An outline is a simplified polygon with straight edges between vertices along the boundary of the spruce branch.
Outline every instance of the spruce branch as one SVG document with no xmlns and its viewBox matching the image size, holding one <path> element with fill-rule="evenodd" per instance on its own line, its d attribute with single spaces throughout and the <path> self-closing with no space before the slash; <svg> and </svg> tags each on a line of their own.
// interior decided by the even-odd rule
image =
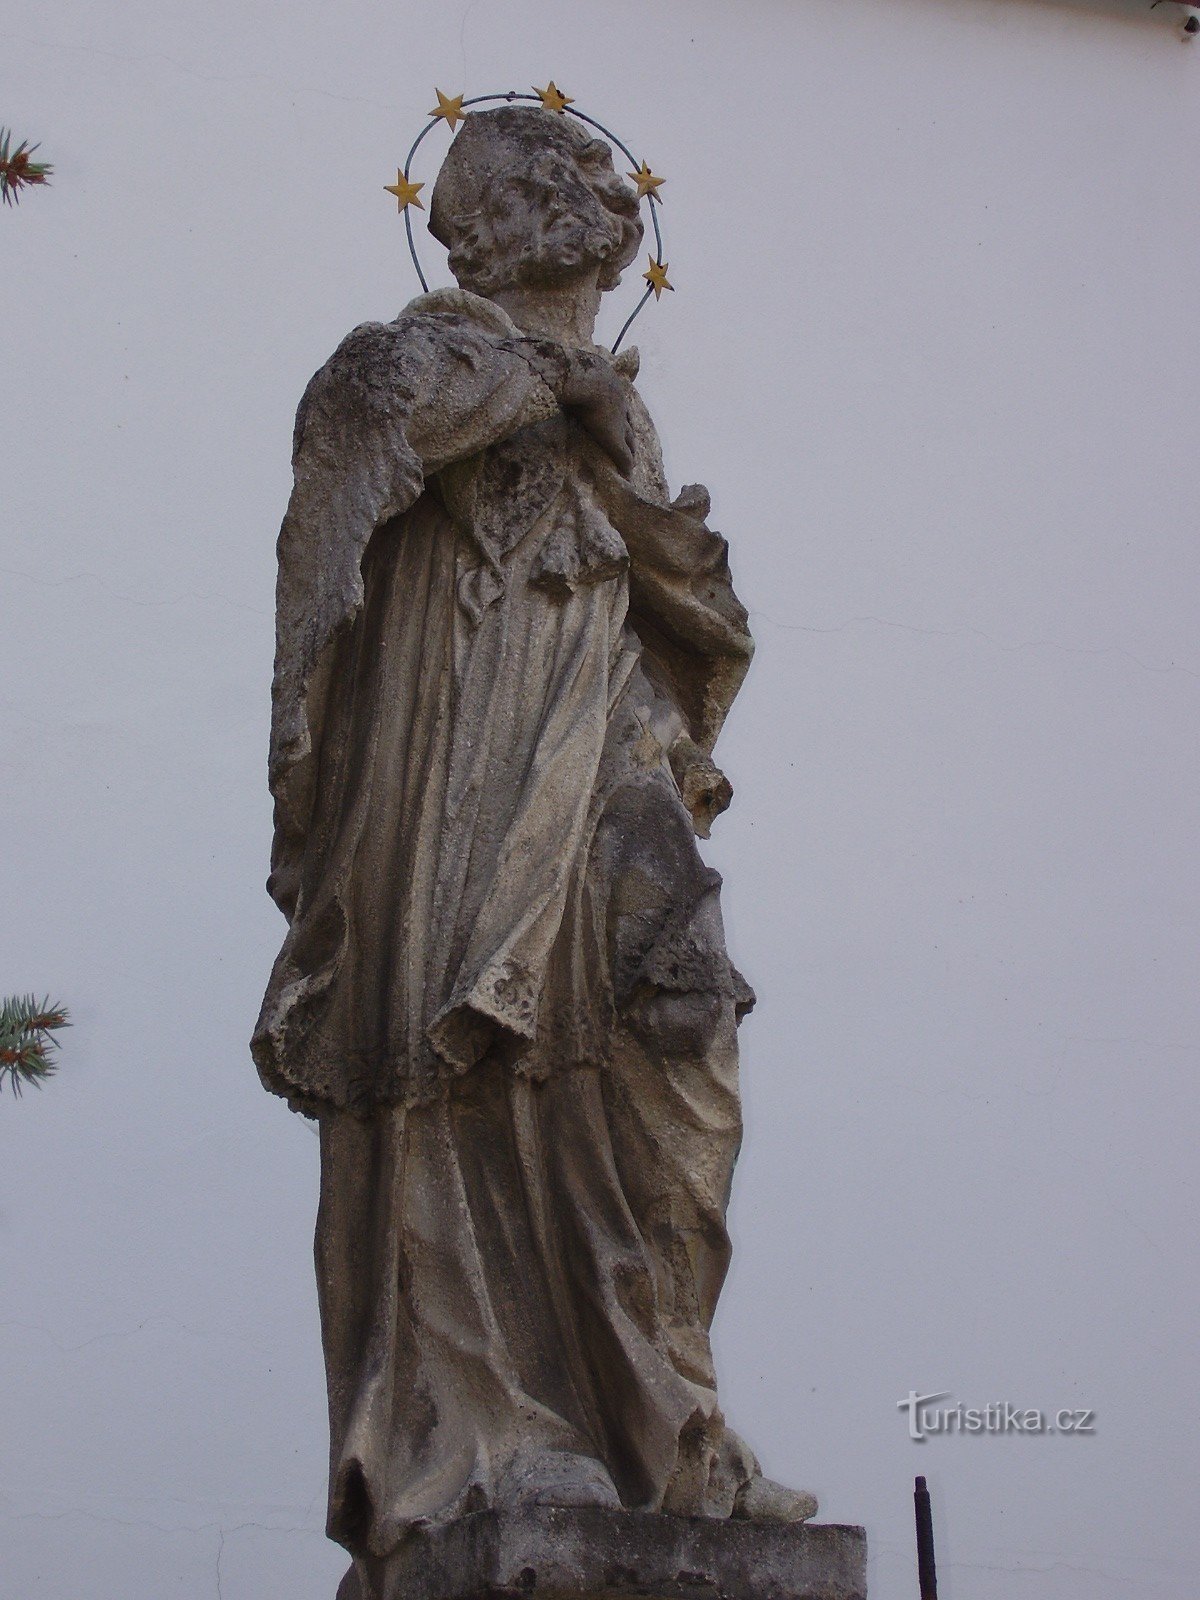
<svg viewBox="0 0 1200 1600">
<path fill-rule="evenodd" d="M 31 1084 L 39 1088 L 57 1069 L 56 1053 L 58 1046 L 51 1034 L 70 1025 L 66 1007 L 30 996 L 7 998 L 0 1002 L 0 1088 L 7 1076 L 15 1096 L 19 1097 L 24 1087 Z"/>
<path fill-rule="evenodd" d="M 11 131 L 0 127 L 0 200 L 9 206 L 18 202 L 23 187 L 47 184 L 54 167 L 49 163 L 36 162 L 31 159 L 38 146 L 23 141 L 13 150 Z"/>
</svg>

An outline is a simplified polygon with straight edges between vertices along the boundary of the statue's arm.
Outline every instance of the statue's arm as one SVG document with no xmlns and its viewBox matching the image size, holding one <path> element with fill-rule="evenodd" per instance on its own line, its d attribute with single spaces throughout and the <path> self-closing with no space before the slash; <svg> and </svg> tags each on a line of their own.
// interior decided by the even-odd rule
<svg viewBox="0 0 1200 1600">
<path fill-rule="evenodd" d="M 596 441 L 624 475 L 632 472 L 640 444 L 627 371 L 599 351 L 567 350 L 554 341 L 522 333 L 512 325 L 490 325 L 462 312 L 434 311 L 407 312 L 391 324 L 369 323 L 355 328 L 313 380 L 298 410 L 293 455 L 300 478 L 307 457 L 344 464 L 364 447 L 380 451 L 380 465 L 390 452 L 397 467 L 397 482 L 385 497 L 390 505 L 404 497 L 403 482 L 416 470 L 427 479 L 453 463 L 471 457 L 523 428 L 563 411 L 574 418 Z"/>
<path fill-rule="evenodd" d="M 568 350 L 553 341 L 515 332 L 501 336 L 471 328 L 436 340 L 422 365 L 420 384 L 409 418 L 408 442 L 422 461 L 426 475 L 473 455 L 526 426 L 564 411 L 583 427 L 624 474 L 633 470 L 637 442 L 630 384 L 606 355 L 596 351 Z"/>
<path fill-rule="evenodd" d="M 572 364 L 564 351 L 552 342 L 515 334 L 503 335 L 461 324 L 421 334 L 422 353 L 406 427 L 407 442 L 421 460 L 426 478 L 452 463 L 476 454 L 525 427 L 554 415 L 570 391 Z"/>
<path fill-rule="evenodd" d="M 365 323 L 349 334 L 309 385 L 297 411 L 292 458 L 300 480 L 310 463 L 322 469 L 353 471 L 355 458 L 390 446 L 404 460 L 406 473 L 415 457 L 425 478 L 454 461 L 473 455 L 521 428 L 554 414 L 571 381 L 572 362 L 555 343 L 481 325 L 467 316 L 433 312 L 405 314 L 390 324 Z"/>
<path fill-rule="evenodd" d="M 628 405 L 630 425 L 634 441 L 633 464 L 627 476 L 635 491 L 650 502 L 666 505 L 671 499 L 664 466 L 661 444 L 655 425 L 642 397 L 632 382 L 638 372 L 638 351 L 634 348 L 626 352 L 624 371 L 630 380 Z M 617 370 L 622 371 L 622 360 L 618 357 Z"/>
</svg>

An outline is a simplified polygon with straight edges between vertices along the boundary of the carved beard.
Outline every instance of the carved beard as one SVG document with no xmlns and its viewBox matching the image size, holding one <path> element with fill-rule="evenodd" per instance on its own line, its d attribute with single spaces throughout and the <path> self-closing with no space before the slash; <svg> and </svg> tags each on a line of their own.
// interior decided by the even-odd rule
<svg viewBox="0 0 1200 1600">
<path fill-rule="evenodd" d="M 579 269 L 599 266 L 609 259 L 619 242 L 621 230 L 615 220 L 585 219 L 575 215 L 565 214 L 541 223 L 536 234 L 523 245 L 512 270 L 514 283 L 524 285 L 553 282 L 564 276 L 573 276 Z"/>
<path fill-rule="evenodd" d="M 462 285 L 485 295 L 502 289 L 568 281 L 587 269 L 603 265 L 621 245 L 622 222 L 588 194 L 583 206 L 574 207 L 552 194 L 525 212 L 520 237 L 505 238 L 507 218 L 502 215 L 493 220 L 482 212 L 455 218 L 457 237 L 449 255 L 449 267 Z"/>
</svg>

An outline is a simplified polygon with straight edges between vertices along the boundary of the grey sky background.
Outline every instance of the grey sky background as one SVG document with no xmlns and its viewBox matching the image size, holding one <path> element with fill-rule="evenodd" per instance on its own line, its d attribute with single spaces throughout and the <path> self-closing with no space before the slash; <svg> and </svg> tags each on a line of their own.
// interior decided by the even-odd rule
<svg viewBox="0 0 1200 1600">
<path fill-rule="evenodd" d="M 990 0 L 684 0 L 411 5 L 9 0 L 0 73 L 0 121 L 43 143 L 55 184 L 0 216 L 4 443 L 0 485 L 0 819 L 4 887 L 0 988 L 50 990 L 73 1009 L 59 1079 L 0 1108 L 0 1594 L 13 1600 L 330 1600 L 345 1560 L 324 1541 L 324 1393 L 310 1253 L 318 1154 L 312 1128 L 260 1089 L 245 1045 L 284 925 L 263 891 L 271 827 L 265 769 L 273 631 L 274 538 L 287 496 L 292 415 L 305 381 L 353 324 L 394 315 L 416 290 L 387 184 L 434 98 L 556 81 L 668 177 L 663 217 L 674 293 L 639 319 L 643 390 L 665 440 L 672 482 L 707 482 L 760 649 L 719 751 L 738 793 L 706 853 L 723 873 L 731 950 L 760 997 L 742 1033 L 747 1136 L 731 1214 L 737 1254 L 716 1331 L 726 1411 L 775 1475 L 819 1491 L 824 1517 L 868 1524 L 876 1600 L 913 1596 L 911 1477 L 931 1480 L 945 1600 L 1191 1600 L 1200 1553 L 1196 1516 L 1197 600 L 1200 44 L 1180 44 L 1177 8 Z M 896 1402 L 915 1387 L 964 1402 L 1096 1409 L 1095 1437 L 910 1439 Z M 611 337 L 638 294 L 631 276 L 604 313 Z M 425 242 L 432 282 L 446 281 L 441 249 Z"/>
</svg>

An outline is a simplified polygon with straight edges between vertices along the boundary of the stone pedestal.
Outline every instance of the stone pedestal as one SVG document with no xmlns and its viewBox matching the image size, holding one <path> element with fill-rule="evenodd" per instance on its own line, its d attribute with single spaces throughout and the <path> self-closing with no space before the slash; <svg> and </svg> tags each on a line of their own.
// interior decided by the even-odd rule
<svg viewBox="0 0 1200 1600">
<path fill-rule="evenodd" d="M 866 1538 L 862 1527 L 699 1519 L 595 1508 L 570 1509 L 533 1506 L 506 1512 L 484 1512 L 411 1534 L 400 1549 L 371 1575 L 380 1600 L 843 1600 L 866 1600 Z M 345 1600 L 359 1592 L 350 1574 L 338 1594 Z"/>
</svg>

